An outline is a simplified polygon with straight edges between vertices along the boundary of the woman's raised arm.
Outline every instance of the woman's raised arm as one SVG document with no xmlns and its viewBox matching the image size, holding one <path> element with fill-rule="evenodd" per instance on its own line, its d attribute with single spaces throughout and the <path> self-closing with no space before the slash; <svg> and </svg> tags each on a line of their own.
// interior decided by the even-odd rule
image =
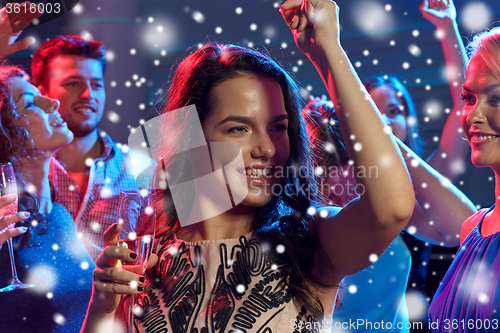
<svg viewBox="0 0 500 333">
<path fill-rule="evenodd" d="M 297 45 L 311 60 L 320 74 L 335 105 L 341 129 L 346 140 L 346 148 L 351 159 L 354 163 L 353 169 L 358 183 L 362 187 L 364 194 L 341 209 L 325 208 L 329 214 L 319 214 L 315 226 L 322 250 L 331 263 L 334 282 L 343 276 L 355 273 L 371 263 L 370 259 L 380 255 L 404 227 L 412 214 L 415 200 L 413 188 L 401 155 L 380 113 L 363 86 L 340 43 L 338 24 L 339 9 L 335 2 L 324 0 L 310 0 L 304 1 L 290 0 L 281 5 L 281 12 L 285 20 L 289 25 Z"/>
</svg>

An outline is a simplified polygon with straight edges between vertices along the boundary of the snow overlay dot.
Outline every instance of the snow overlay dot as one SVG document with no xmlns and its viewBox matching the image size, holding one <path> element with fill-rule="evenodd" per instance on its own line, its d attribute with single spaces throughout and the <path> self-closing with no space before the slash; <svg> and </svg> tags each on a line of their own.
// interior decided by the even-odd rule
<svg viewBox="0 0 500 333">
<path fill-rule="evenodd" d="M 55 321 L 58 325 L 62 326 L 66 324 L 66 319 L 62 314 L 56 313 L 55 313 L 53 317 L 54 323 Z"/>
<path fill-rule="evenodd" d="M 89 263 L 86 261 L 82 261 L 84 262 L 81 262 L 80 266 L 83 270 L 87 270 L 89 267 Z"/>
<path fill-rule="evenodd" d="M 197 11 L 193 11 L 192 14 L 192 18 L 198 23 L 203 23 L 205 21 L 205 17 L 204 16 L 201 12 Z"/>
<path fill-rule="evenodd" d="M 316 213 L 316 209 L 314 207 L 310 207 L 307 209 L 307 213 L 312 216 L 313 215 L 317 214 Z"/>
</svg>

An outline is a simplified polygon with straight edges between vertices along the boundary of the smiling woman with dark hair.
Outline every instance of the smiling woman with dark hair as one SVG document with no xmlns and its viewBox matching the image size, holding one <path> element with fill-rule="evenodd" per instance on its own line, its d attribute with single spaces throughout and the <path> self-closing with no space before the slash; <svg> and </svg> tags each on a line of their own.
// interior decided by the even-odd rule
<svg viewBox="0 0 500 333">
<path fill-rule="evenodd" d="M 307 135 L 302 117 L 297 84 L 287 72 L 270 57 L 254 50 L 232 45 L 210 43 L 188 55 L 179 65 L 170 86 L 168 103 L 163 111 L 166 118 L 178 109 L 194 104 L 206 142 L 232 143 L 240 148 L 244 164 L 243 178 L 249 192 L 241 202 L 220 214 L 186 226 L 181 225 L 172 188 L 157 191 L 157 239 L 146 277 L 116 266 L 117 261 L 137 257 L 132 251 L 115 245 L 122 226 L 110 227 L 105 234 L 106 249 L 100 254 L 94 274 L 93 293 L 82 332 L 111 331 L 122 310 L 129 310 L 121 294 L 138 294 L 134 326 L 138 332 L 162 331 L 177 332 L 289 332 L 306 328 L 319 332 L 321 322 L 327 329 L 332 316 L 338 286 L 343 277 L 370 265 L 370 259 L 380 255 L 404 227 L 413 210 L 414 198 L 411 182 L 401 156 L 392 140 L 385 132 L 382 117 L 370 100 L 339 42 L 337 4 L 326 0 L 310 0 L 306 2 L 291 0 L 281 5 L 280 11 L 291 30 L 298 46 L 312 61 L 322 76 L 330 94 L 338 94 L 344 103 L 338 119 L 344 132 L 357 138 L 345 143 L 349 154 L 357 165 L 379 167 L 379 177 L 362 179 L 367 193 L 345 207 L 321 207 L 313 179 L 314 171 L 309 162 Z M 160 146 L 160 156 L 165 165 L 177 163 L 184 148 L 200 142 L 184 136 L 190 125 L 185 117 L 178 117 L 162 135 L 179 139 L 179 145 Z M 153 232 L 141 220 L 138 232 Z M 312 24 L 313 16 L 325 18 Z"/>
</svg>

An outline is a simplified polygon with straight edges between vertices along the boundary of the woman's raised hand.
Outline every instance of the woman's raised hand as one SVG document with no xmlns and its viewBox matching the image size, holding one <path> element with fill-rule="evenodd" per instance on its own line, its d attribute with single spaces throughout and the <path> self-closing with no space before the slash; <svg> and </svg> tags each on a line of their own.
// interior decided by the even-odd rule
<svg viewBox="0 0 500 333">
<path fill-rule="evenodd" d="M 120 261 L 129 261 L 135 259 L 137 254 L 126 248 L 117 246 L 121 229 L 121 224 L 113 224 L 104 232 L 104 242 L 105 248 L 96 260 L 96 268 L 93 275 L 94 279 L 91 305 L 94 309 L 98 309 L 106 313 L 111 313 L 118 307 L 122 294 L 140 294 L 143 290 L 142 284 L 146 281 L 144 277 L 128 271 L 121 267 Z M 152 254 L 149 261 L 148 269 L 156 264 L 158 259 L 156 254 Z"/>
<path fill-rule="evenodd" d="M 328 0 L 289 0 L 280 5 L 280 12 L 293 33 L 294 39 L 300 50 L 310 57 L 316 53 L 324 51 L 326 47 L 335 43 L 340 44 L 339 37 L 339 29 L 338 18 L 339 8 L 335 2 Z"/>
<path fill-rule="evenodd" d="M 456 9 L 453 3 L 453 0 L 424 0 L 420 6 L 420 10 L 423 17 L 431 23 L 438 28 L 445 24 L 446 24 L 445 19 L 447 18 L 455 21 L 457 16 Z"/>
<path fill-rule="evenodd" d="M 24 233 L 27 231 L 27 227 L 22 227 L 7 229 L 8 225 L 22 221 L 26 219 L 30 216 L 30 212 L 19 212 L 15 214 L 11 215 L 7 211 L 11 209 L 9 206 L 10 204 L 14 203 L 17 198 L 17 195 L 5 195 L 0 198 L 0 249 L 4 242 L 11 238 L 15 237 Z"/>
<path fill-rule="evenodd" d="M 27 1 L 15 5 L 19 5 L 18 10 L 12 9 L 13 3 L 8 4 L 4 7 L 0 9 L 0 58 L 10 55 L 27 48 L 36 42 L 32 36 L 18 41 L 16 41 L 19 36 L 26 27 L 28 27 L 33 20 L 41 16 L 43 13 L 38 11 L 38 6 L 34 13 L 31 11 L 31 2 Z"/>
</svg>

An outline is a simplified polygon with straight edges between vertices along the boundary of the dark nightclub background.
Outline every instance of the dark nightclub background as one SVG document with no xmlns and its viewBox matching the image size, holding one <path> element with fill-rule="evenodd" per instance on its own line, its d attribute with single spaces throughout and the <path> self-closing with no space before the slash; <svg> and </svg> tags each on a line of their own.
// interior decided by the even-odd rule
<svg viewBox="0 0 500 333">
<path fill-rule="evenodd" d="M 327 92 L 317 73 L 306 57 L 295 46 L 290 32 L 278 11 L 278 2 L 271 0 L 214 0 L 210 1 L 192 0 L 80 0 L 78 4 L 67 14 L 26 30 L 21 37 L 30 35 L 37 38 L 37 43 L 29 49 L 9 58 L 14 64 L 22 64 L 29 69 L 30 58 L 38 45 L 44 40 L 58 34 L 77 34 L 104 41 L 108 51 L 108 69 L 106 75 L 107 102 L 104 117 L 100 127 L 110 134 L 115 141 L 126 143 L 131 128 L 136 127 L 147 114 L 156 114 L 152 108 L 161 92 L 168 87 L 167 83 L 172 74 L 171 68 L 186 52 L 187 48 L 195 48 L 207 41 L 230 42 L 267 50 L 290 71 L 294 73 L 304 89 L 304 97 L 308 94 L 320 95 Z M 361 78 L 380 73 L 393 73 L 403 80 L 416 103 L 427 154 L 434 150 L 448 112 L 452 105 L 440 43 L 435 36 L 435 28 L 421 16 L 419 9 L 421 0 L 339 0 L 342 43 Z M 500 5 L 498 0 L 455 0 L 460 32 L 464 39 L 469 38 L 472 32 L 500 24 Z M 455 184 L 480 208 L 494 203 L 494 181 L 491 169 L 476 169 L 468 160 L 466 171 Z M 434 247 L 428 271 L 428 285 L 436 289 L 456 250 Z M 161 102 L 155 108 L 161 109 Z"/>
</svg>

